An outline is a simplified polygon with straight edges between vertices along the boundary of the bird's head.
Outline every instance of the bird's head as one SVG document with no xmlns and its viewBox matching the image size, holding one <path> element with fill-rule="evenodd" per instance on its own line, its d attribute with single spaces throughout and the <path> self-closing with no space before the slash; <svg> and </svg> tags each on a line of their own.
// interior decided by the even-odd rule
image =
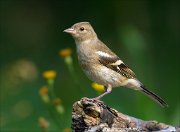
<svg viewBox="0 0 180 132">
<path fill-rule="evenodd" d="M 80 22 L 73 25 L 73 26 L 63 31 L 70 34 L 74 38 L 76 42 L 80 42 L 96 39 L 97 37 L 97 36 L 93 28 L 89 22 Z"/>
</svg>

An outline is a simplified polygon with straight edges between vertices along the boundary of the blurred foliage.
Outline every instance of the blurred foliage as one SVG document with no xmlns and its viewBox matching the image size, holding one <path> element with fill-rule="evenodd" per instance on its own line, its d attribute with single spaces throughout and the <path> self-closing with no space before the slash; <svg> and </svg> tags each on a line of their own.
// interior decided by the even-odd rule
<svg viewBox="0 0 180 132">
<path fill-rule="evenodd" d="M 1 30 L 0 35 L 0 55 L 1 59 L 0 68 L 0 127 L 1 131 L 25 131 L 29 130 L 40 131 L 59 131 L 70 132 L 72 103 L 85 96 L 88 97 L 94 97 L 99 94 L 91 87 L 91 83 L 81 70 L 76 57 L 75 45 L 72 38 L 62 31 L 77 22 L 84 21 L 88 21 L 92 24 L 100 39 L 104 42 L 130 66 L 144 84 L 167 101 L 169 108 L 165 109 L 161 108 L 152 101 L 143 95 L 135 91 L 123 88 L 114 89 L 110 95 L 104 97 L 103 100 L 110 106 L 127 114 L 147 120 L 152 119 L 174 125 L 180 125 L 180 119 L 179 64 L 180 22 L 180 2 L 176 1 L 153 1 L 143 0 L 133 1 L 129 0 L 99 1 L 94 0 L 82 1 L 58 0 L 60 1 L 1 0 L 0 5 L 1 22 L 0 26 Z M 46 79 L 43 79 L 42 73 L 52 68 L 55 73 L 54 77 L 49 80 L 46 72 Z M 66 47 L 68 50 L 62 52 Z M 58 110 L 61 114 L 58 115 Z"/>
</svg>

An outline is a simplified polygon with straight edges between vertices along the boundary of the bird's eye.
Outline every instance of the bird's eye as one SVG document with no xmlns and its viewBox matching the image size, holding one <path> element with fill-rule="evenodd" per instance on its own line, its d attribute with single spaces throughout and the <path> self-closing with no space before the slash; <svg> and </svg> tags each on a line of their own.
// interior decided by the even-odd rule
<svg viewBox="0 0 180 132">
<path fill-rule="evenodd" d="M 80 31 L 84 31 L 84 27 L 82 27 L 81 26 Z"/>
</svg>

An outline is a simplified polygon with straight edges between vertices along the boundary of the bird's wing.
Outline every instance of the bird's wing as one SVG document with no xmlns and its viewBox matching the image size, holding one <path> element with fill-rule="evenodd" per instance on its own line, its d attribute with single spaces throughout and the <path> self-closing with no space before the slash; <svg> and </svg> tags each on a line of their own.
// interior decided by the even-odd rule
<svg viewBox="0 0 180 132">
<path fill-rule="evenodd" d="M 125 77 L 130 78 L 136 78 L 136 76 L 134 72 L 126 65 L 120 60 L 118 56 L 114 55 L 111 55 L 105 52 L 99 51 L 95 52 L 98 54 L 99 58 L 99 62 L 103 65 L 117 72 Z"/>
</svg>

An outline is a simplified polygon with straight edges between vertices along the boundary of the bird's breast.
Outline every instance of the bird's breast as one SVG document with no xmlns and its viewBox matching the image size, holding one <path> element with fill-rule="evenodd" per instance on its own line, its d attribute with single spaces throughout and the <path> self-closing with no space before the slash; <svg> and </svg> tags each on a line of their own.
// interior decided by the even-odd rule
<svg viewBox="0 0 180 132">
<path fill-rule="evenodd" d="M 81 63 L 81 66 L 84 72 L 90 80 L 91 80 L 100 84 L 107 86 L 109 83 L 112 87 L 116 87 L 124 85 L 123 83 L 126 81 L 126 78 L 110 69 L 105 66 L 100 65 L 98 64 L 99 65 L 88 63 L 90 64 L 86 63 Z"/>
<path fill-rule="evenodd" d="M 124 77 L 118 73 L 112 70 L 107 67 L 102 65 L 99 61 L 97 54 L 93 53 L 90 48 L 92 47 L 86 45 L 80 44 L 77 46 L 77 50 L 78 58 L 79 62 L 83 70 L 89 79 L 100 84 L 108 86 L 106 85 L 110 84 L 113 87 L 122 86 L 125 79 L 125 77 Z"/>
</svg>

